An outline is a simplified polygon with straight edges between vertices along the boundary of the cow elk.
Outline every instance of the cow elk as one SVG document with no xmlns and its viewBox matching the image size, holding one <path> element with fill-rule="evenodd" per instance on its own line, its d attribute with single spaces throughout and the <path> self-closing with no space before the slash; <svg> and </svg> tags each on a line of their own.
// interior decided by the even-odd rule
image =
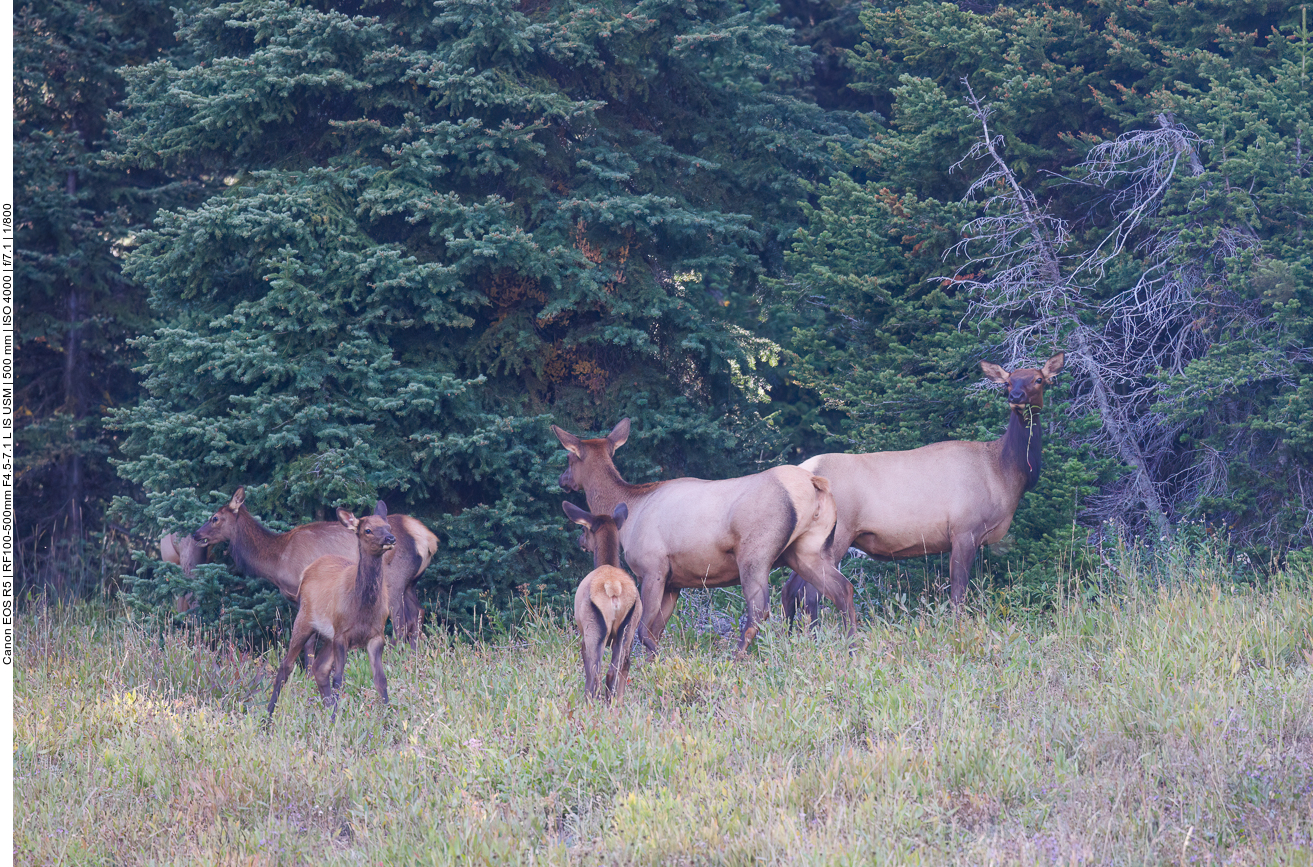
<svg viewBox="0 0 1313 867">
<path fill-rule="evenodd" d="M 626 563 L 641 581 L 642 618 L 638 633 L 645 646 L 654 651 L 682 590 L 742 585 L 747 610 L 738 648 L 742 654 L 768 614 L 770 570 L 784 564 L 807 578 L 820 592 L 837 604 L 846 617 L 850 634 L 857 630 L 852 586 L 835 567 L 830 548 L 835 524 L 835 508 L 828 481 L 798 467 L 782 466 L 740 478 L 713 481 L 685 478 L 635 485 L 625 482 L 613 463 L 614 452 L 627 441 L 631 424 L 626 417 L 605 438 L 583 439 L 553 425 L 552 430 L 568 453 L 568 464 L 558 483 L 567 490 L 585 492 L 592 514 L 610 514 L 621 502 L 628 507 L 628 518 L 618 532 Z"/>
<path fill-rule="evenodd" d="M 593 515 L 568 502 L 562 502 L 563 509 L 570 520 L 584 528 L 579 541 L 581 547 L 593 554 L 595 568 L 584 577 L 575 593 L 575 619 L 581 638 L 581 652 L 585 676 L 585 693 L 591 698 L 598 698 L 601 690 L 598 675 L 605 646 L 611 648 L 611 661 L 605 679 L 608 702 L 621 700 L 627 682 L 633 644 L 643 610 L 635 582 L 619 563 L 619 532 L 628 515 L 626 504 L 618 504 L 611 515 Z"/>
<path fill-rule="evenodd" d="M 851 545 L 878 560 L 897 560 L 950 551 L 951 599 L 956 609 L 965 597 L 972 565 L 981 545 L 996 543 L 1006 534 L 1022 496 L 1036 485 L 1041 471 L 1042 434 L 1038 419 L 1046 389 L 1064 367 L 1064 353 L 1054 354 L 1040 369 L 1023 368 L 1008 372 L 988 361 L 981 364 L 986 379 L 1005 386 L 1010 409 L 1009 423 L 1002 437 L 990 442 L 944 441 L 912 450 L 861 454 L 823 453 L 804 462 L 799 466 L 829 480 L 838 514 L 832 553 L 837 561 Z"/>
<path fill-rule="evenodd" d="M 230 500 L 193 534 L 193 539 L 204 547 L 222 541 L 228 542 L 230 554 L 239 572 L 264 578 L 274 584 L 286 599 L 297 602 L 302 572 L 320 556 L 334 555 L 353 560 L 357 553 L 357 540 L 341 521 L 308 523 L 284 533 L 270 531 L 254 518 L 246 507 L 244 487 L 239 487 Z M 415 518 L 403 515 L 392 515 L 386 518 L 397 541 L 396 546 L 384 559 L 384 574 L 389 590 L 394 637 L 416 647 L 420 632 L 420 609 L 416 584 L 437 551 L 437 537 Z"/>
<path fill-rule="evenodd" d="M 383 704 L 387 704 L 387 685 L 381 659 L 384 642 L 384 630 L 389 614 L 388 586 L 384 579 L 384 555 L 396 545 L 397 539 L 390 527 L 385 504 L 378 500 L 374 514 L 358 519 L 344 508 L 338 511 L 340 523 L 356 537 L 358 549 L 354 558 L 329 555 L 318 558 L 306 568 L 299 584 L 299 606 L 287 652 L 278 669 L 267 711 L 271 718 L 282 687 L 307 641 L 315 634 L 326 648 L 317 655 L 313 668 L 313 675 L 321 695 L 333 708 L 332 721 L 335 717 L 348 649 L 366 648 L 373 668 L 374 685 Z"/>
</svg>

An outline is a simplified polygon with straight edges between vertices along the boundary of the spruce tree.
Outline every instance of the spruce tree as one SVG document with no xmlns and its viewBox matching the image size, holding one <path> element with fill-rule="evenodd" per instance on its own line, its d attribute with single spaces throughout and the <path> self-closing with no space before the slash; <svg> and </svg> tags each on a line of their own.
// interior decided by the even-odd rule
<svg viewBox="0 0 1313 867">
<path fill-rule="evenodd" d="M 149 327 L 143 292 L 120 274 L 120 244 L 146 218 L 149 203 L 138 177 L 102 164 L 106 118 L 124 92 L 118 66 L 151 61 L 172 39 L 171 17 L 166 6 L 146 0 L 110 0 L 101 4 L 40 0 L 19 6 L 14 13 L 14 181 L 18 254 L 15 264 L 17 315 L 15 436 L 17 449 L 16 526 L 20 591 L 68 596 L 94 591 L 126 555 L 128 541 L 104 519 L 112 494 L 129 489 L 108 464 L 116 439 L 101 426 L 102 407 L 130 403 L 137 389 L 127 340 Z"/>
<path fill-rule="evenodd" d="M 996 436 L 1004 408 L 972 388 L 982 358 L 1014 364 L 1070 349 L 1066 386 L 1051 395 L 1042 485 L 1024 499 L 1011 532 L 1016 542 L 997 565 L 1033 588 L 1052 586 L 1053 564 L 1080 552 L 1074 541 L 1109 518 L 1134 535 L 1204 516 L 1241 543 L 1261 540 L 1268 553 L 1310 542 L 1306 498 L 1298 492 L 1310 468 L 1301 430 L 1307 362 L 1305 243 L 1299 203 L 1307 187 L 1307 116 L 1297 4 L 1238 4 L 1204 15 L 1182 4 L 1011 5 L 974 11 L 965 4 L 917 3 L 863 12 L 867 40 L 852 53 L 856 87 L 873 98 L 872 134 L 847 172 L 824 185 L 789 258 L 796 277 L 784 292 L 798 356 L 792 372 L 829 401 L 811 420 L 844 450 L 907 448 L 942 439 Z M 1062 279 L 1041 288 L 1026 257 L 1041 232 L 1002 233 L 1014 188 L 1060 233 L 1045 241 Z M 982 112 L 987 112 L 996 160 L 983 149 Z"/>
<path fill-rule="evenodd" d="M 163 211 L 132 253 L 128 272 L 148 288 L 162 327 L 140 342 L 146 397 L 114 419 L 127 438 L 122 473 L 144 489 L 144 502 L 120 502 L 125 518 L 158 531 L 192 528 L 242 483 L 253 512 L 280 527 L 384 498 L 390 509 L 424 518 L 440 537 L 440 550 L 419 590 L 433 611 L 460 623 L 523 594 L 561 601 L 587 567 L 559 510 L 562 454 L 547 428 L 550 419 L 575 432 L 606 430 L 623 415 L 635 419 L 628 477 L 725 476 L 749 470 L 771 436 L 753 409 L 765 396 L 754 369 L 772 350 L 745 327 L 758 313 L 756 277 L 797 222 L 801 180 L 827 172 L 826 142 L 845 133 L 801 91 L 813 56 L 776 23 L 769 3 L 518 4 L 509 2 L 376 3 L 350 8 L 245 0 L 183 14 L 176 56 L 128 73 L 131 95 L 117 132 L 120 160 L 205 186 L 203 204 Z M 188 585 L 173 571 L 143 567 L 131 598 L 152 607 L 184 588 L 196 593 L 203 615 L 267 626 L 280 611 L 274 594 L 210 565 Z"/>
</svg>

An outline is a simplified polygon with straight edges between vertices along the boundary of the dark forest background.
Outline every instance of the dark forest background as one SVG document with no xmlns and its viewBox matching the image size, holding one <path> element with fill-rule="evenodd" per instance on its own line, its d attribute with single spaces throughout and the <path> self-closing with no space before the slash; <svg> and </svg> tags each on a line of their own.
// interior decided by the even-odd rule
<svg viewBox="0 0 1313 867">
<path fill-rule="evenodd" d="M 563 601 L 587 566 L 560 511 L 563 455 L 547 425 L 595 435 L 629 415 L 635 431 L 617 459 L 628 480 L 734 476 L 825 451 L 901 450 L 944 439 L 992 439 L 1002 432 L 1007 406 L 979 377 L 980 360 L 1022 367 L 1065 349 L 1068 366 L 1045 411 L 1046 470 L 1002 543 L 984 552 L 978 580 L 1007 597 L 1040 605 L 1112 547 L 1185 539 L 1219 545 L 1257 571 L 1311 560 L 1313 534 L 1313 131 L 1307 8 L 1300 3 L 1091 0 L 1077 3 L 609 2 L 190 2 L 41 0 L 15 8 L 15 183 L 19 223 L 18 481 L 20 572 L 24 592 L 67 598 L 112 589 L 141 610 L 167 610 L 187 590 L 204 618 L 262 631 L 286 613 L 272 585 L 231 575 L 222 555 L 187 581 L 151 547 L 162 532 L 192 530 L 243 484 L 253 513 L 280 530 L 376 499 L 426 520 L 441 540 L 420 592 L 432 613 L 454 625 L 513 611 L 528 597 Z M 933 584 L 942 566 L 935 559 L 867 569 L 868 592 Z"/>
</svg>

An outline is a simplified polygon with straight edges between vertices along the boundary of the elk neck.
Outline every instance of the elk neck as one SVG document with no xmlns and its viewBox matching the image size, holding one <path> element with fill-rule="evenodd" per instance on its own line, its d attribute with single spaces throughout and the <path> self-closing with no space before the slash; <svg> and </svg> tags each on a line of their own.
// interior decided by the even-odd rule
<svg viewBox="0 0 1313 867">
<path fill-rule="evenodd" d="M 620 475 L 611 460 L 608 459 L 591 468 L 586 478 L 580 479 L 580 486 L 585 494 L 589 510 L 594 514 L 611 514 L 619 503 L 626 503 L 632 515 L 636 504 L 663 482 L 655 482 L 635 485 L 627 483 Z"/>
<path fill-rule="evenodd" d="M 379 601 L 379 590 L 382 582 L 383 562 L 382 556 L 374 556 L 367 552 L 363 544 L 360 544 L 358 554 L 357 574 L 354 591 L 357 604 L 360 609 L 370 609 Z"/>
<path fill-rule="evenodd" d="M 243 506 L 237 517 L 235 529 L 228 551 L 240 573 L 249 575 L 265 573 L 267 564 L 279 556 L 287 535 L 274 532 L 265 527 L 248 512 Z"/>
<path fill-rule="evenodd" d="M 1037 484 L 1041 470 L 1042 444 L 1042 430 L 1039 421 L 1039 410 L 1031 407 L 1011 408 L 1008 426 L 1001 440 L 1002 445 L 1000 463 L 1004 472 L 1011 476 L 1018 477 L 1024 481 L 1021 493 L 1029 492 Z"/>
<path fill-rule="evenodd" d="M 594 567 L 609 566 L 620 567 L 619 554 L 620 550 L 619 539 L 619 533 L 613 522 L 607 521 L 594 532 Z"/>
</svg>

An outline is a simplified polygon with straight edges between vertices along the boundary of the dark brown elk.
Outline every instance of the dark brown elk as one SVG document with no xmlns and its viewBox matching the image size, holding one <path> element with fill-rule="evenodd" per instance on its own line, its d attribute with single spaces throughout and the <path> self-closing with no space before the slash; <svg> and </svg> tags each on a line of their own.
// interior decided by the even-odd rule
<svg viewBox="0 0 1313 867">
<path fill-rule="evenodd" d="M 863 454 L 821 454 L 801 463 L 801 467 L 830 480 L 838 516 L 832 553 L 838 561 L 851 545 L 879 560 L 897 560 L 950 551 L 951 600 L 956 607 L 963 601 L 975 557 L 981 545 L 999 541 L 1007 532 L 1023 494 L 1037 483 L 1041 470 L 1042 434 L 1038 419 L 1045 390 L 1064 366 L 1064 353 L 1056 353 L 1039 369 L 1022 368 L 1009 373 L 994 363 L 982 362 L 982 369 L 987 379 L 1005 386 L 1010 409 L 1009 423 L 1002 437 L 990 442 L 944 441 L 912 450 Z"/>
<path fill-rule="evenodd" d="M 282 687 L 311 635 L 317 636 L 325 648 L 315 658 L 313 675 L 321 695 L 333 708 L 333 721 L 337 711 L 337 693 L 341 689 L 347 651 L 366 647 L 373 668 L 374 684 L 383 705 L 388 703 L 386 677 L 382 665 L 384 630 L 389 614 L 388 586 L 384 578 L 384 555 L 393 549 L 398 540 L 390 528 L 385 504 L 378 500 L 374 514 L 360 519 L 339 508 L 340 523 L 356 538 L 358 549 L 354 557 L 348 558 L 332 555 L 319 557 L 306 568 L 300 581 L 299 605 L 288 650 L 278 669 L 267 712 L 272 716 Z"/>
<path fill-rule="evenodd" d="M 350 559 L 356 557 L 357 545 L 355 535 L 340 522 L 312 522 L 283 533 L 271 531 L 259 523 L 244 505 L 244 487 L 239 487 L 230 500 L 193 534 L 193 539 L 202 546 L 227 541 L 230 555 L 240 573 L 266 578 L 290 601 L 297 601 L 302 571 L 317 558 L 330 554 Z M 437 549 L 437 537 L 414 517 L 393 514 L 387 520 L 398 541 L 384 561 L 385 580 L 388 585 L 394 636 L 416 647 L 420 631 L 420 610 L 417 583 Z"/>
<path fill-rule="evenodd" d="M 562 502 L 563 509 L 570 520 L 584 528 L 579 541 L 581 547 L 593 554 L 595 568 L 580 582 L 575 595 L 575 621 L 581 637 L 581 652 L 585 676 L 585 692 L 591 698 L 599 697 L 601 687 L 598 676 L 604 648 L 610 646 L 611 660 L 605 679 L 607 701 L 621 701 L 627 681 L 633 644 L 643 610 L 635 582 L 620 565 L 619 532 L 627 517 L 627 506 L 622 503 L 616 506 L 611 515 L 593 515 L 568 502 Z"/>
<path fill-rule="evenodd" d="M 827 481 L 799 467 L 783 466 L 740 478 L 714 481 L 686 478 L 636 485 L 626 484 L 613 463 L 614 452 L 627 441 L 631 423 L 626 417 L 605 438 L 583 439 L 553 425 L 552 430 L 568 453 L 568 464 L 558 483 L 567 490 L 584 492 L 593 514 L 609 514 L 623 502 L 630 515 L 618 534 L 627 565 L 640 578 L 643 614 L 638 637 L 654 651 L 682 589 L 742 585 L 746 610 L 738 651 L 742 653 L 755 636 L 768 612 L 770 569 L 785 564 L 809 580 L 844 612 L 850 633 L 855 634 L 856 622 L 852 586 L 835 567 L 831 547 L 836 512 Z"/>
</svg>

